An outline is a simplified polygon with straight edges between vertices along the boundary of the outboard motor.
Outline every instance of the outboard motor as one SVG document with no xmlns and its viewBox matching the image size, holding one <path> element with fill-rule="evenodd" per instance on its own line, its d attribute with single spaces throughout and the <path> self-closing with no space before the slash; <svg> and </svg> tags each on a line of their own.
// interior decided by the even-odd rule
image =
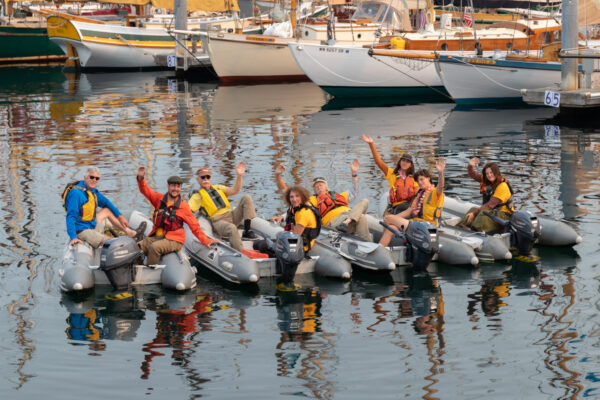
<svg viewBox="0 0 600 400">
<path fill-rule="evenodd" d="M 511 246 L 517 249 L 518 254 L 526 256 L 530 255 L 534 244 L 540 236 L 541 228 L 537 216 L 528 211 L 518 211 L 512 214 L 510 220 L 506 221 L 486 211 L 483 212 L 497 223 L 505 227 L 510 234 L 510 238 Z"/>
<path fill-rule="evenodd" d="M 514 213 L 513 213 L 509 221 L 508 228 L 511 235 L 511 247 L 515 247 L 519 255 L 530 255 L 534 244 L 537 240 L 541 231 L 540 225 L 537 216 L 528 211 L 519 211 Z"/>
<path fill-rule="evenodd" d="M 404 241 L 407 247 L 406 260 L 410 262 L 416 270 L 424 270 L 430 262 L 433 257 L 439 250 L 439 243 L 437 230 L 436 226 L 427 222 L 415 220 L 410 222 L 406 232 L 401 232 L 385 223 L 381 221 L 379 223 Z"/>
<path fill-rule="evenodd" d="M 100 269 L 104 271 L 114 289 L 118 290 L 127 288 L 135 278 L 135 274 L 134 265 L 137 259 L 144 254 L 134 239 L 126 236 L 122 236 L 112 239 L 106 240 L 102 246 L 100 258 Z"/>
<path fill-rule="evenodd" d="M 273 250 L 277 259 L 278 265 L 281 270 L 281 280 L 284 285 L 288 286 L 292 284 L 299 263 L 303 260 L 305 255 L 304 250 L 303 238 L 298 234 L 292 231 L 283 231 L 277 234 L 276 240 L 273 245 L 274 249 Z"/>
<path fill-rule="evenodd" d="M 424 221 L 411 221 L 405 233 L 407 244 L 407 258 L 412 264 L 414 268 L 420 270 L 425 269 L 439 249 L 439 244 L 437 231 L 437 227 L 434 225 Z"/>
</svg>

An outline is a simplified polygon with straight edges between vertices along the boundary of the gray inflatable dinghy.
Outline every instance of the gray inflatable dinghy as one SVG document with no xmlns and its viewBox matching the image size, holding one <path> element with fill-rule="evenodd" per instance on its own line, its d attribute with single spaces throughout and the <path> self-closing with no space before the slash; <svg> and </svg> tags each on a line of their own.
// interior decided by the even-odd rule
<svg viewBox="0 0 600 400">
<path fill-rule="evenodd" d="M 136 263 L 143 255 L 134 239 L 123 236 L 106 241 L 101 248 L 95 249 L 86 243 L 78 244 L 72 246 L 67 243 L 63 259 L 63 264 L 59 271 L 61 290 L 65 292 L 75 292 L 90 289 L 98 285 L 112 285 L 116 289 L 123 289 L 131 285 L 161 284 L 164 288 L 181 291 L 196 287 L 196 269 L 192 267 L 183 249 L 178 252 L 167 254 L 161 257 L 159 264 L 150 266 Z M 150 233 L 153 223 L 144 215 L 138 211 L 133 211 L 129 219 L 130 226 L 135 230 L 143 221 L 147 221 L 146 234 Z"/>
<path fill-rule="evenodd" d="M 352 272 L 351 263 L 339 253 L 338 249 L 325 242 L 321 242 L 317 237 L 310 251 L 310 257 L 318 257 L 314 268 L 314 272 L 319 275 L 327 277 L 345 279 L 350 279 Z M 272 223 L 262 218 L 257 218 L 252 219 L 251 226 L 252 230 L 267 238 L 274 240 L 278 232 L 283 231 L 283 228 L 277 224 Z"/>
<path fill-rule="evenodd" d="M 199 216 L 198 221 L 206 235 L 220 241 L 211 249 L 202 245 L 186 225 L 186 240 L 184 248 L 192 260 L 216 274 L 227 281 L 238 284 L 250 284 L 257 283 L 261 277 L 269 277 L 278 276 L 276 258 L 252 258 L 232 248 L 227 241 L 221 240 L 213 231 L 210 223 L 205 217 Z M 304 258 L 298 266 L 296 274 L 314 273 L 317 257 Z M 244 249 L 252 249 L 252 241 L 243 241 Z M 253 222 L 258 218 L 254 218 L 252 224 L 252 230 L 257 223 Z"/>
</svg>

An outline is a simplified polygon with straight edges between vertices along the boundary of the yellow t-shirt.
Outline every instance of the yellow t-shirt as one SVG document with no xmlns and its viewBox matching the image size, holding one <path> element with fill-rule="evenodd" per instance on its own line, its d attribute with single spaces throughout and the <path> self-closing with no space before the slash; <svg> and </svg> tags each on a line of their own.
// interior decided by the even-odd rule
<svg viewBox="0 0 600 400">
<path fill-rule="evenodd" d="M 198 190 L 191 197 L 188 203 L 192 212 L 195 213 L 203 206 L 202 202 L 202 198 Z M 230 211 L 230 207 L 225 207 L 216 211 L 210 218 L 214 218 L 227 212 Z M 224 193 L 227 187 L 223 185 L 212 185 L 215 189 Z"/>
<path fill-rule="evenodd" d="M 437 192 L 437 188 L 434 187 L 426 196 L 423 201 L 422 210 L 422 218 L 415 217 L 411 219 L 432 222 L 437 226 L 442 212 L 444 201 L 444 193 L 438 194 Z M 414 209 L 417 199 L 416 195 L 411 206 Z"/>
<path fill-rule="evenodd" d="M 334 219 L 344 212 L 350 211 L 350 208 L 346 206 L 340 206 L 331 210 L 324 215 L 321 215 L 321 222 L 323 226 L 329 226 L 332 220 Z M 312 195 L 309 199 L 309 201 L 314 207 L 318 209 L 318 201 L 316 196 Z M 348 202 L 348 192 L 341 192 L 343 193 L 338 193 L 346 199 L 346 202 Z"/>
<path fill-rule="evenodd" d="M 311 210 L 306 208 L 303 208 L 295 213 L 294 217 L 296 225 L 301 225 L 305 228 L 317 228 L 317 223 L 316 218 L 314 214 Z M 309 245 L 312 247 L 314 243 L 314 238 Z M 308 245 L 304 246 L 305 251 L 308 251 Z"/>
<path fill-rule="evenodd" d="M 501 182 L 496 188 L 492 196 L 497 198 L 502 202 L 500 203 L 504 203 L 510 199 L 511 195 L 511 193 L 507 183 L 505 182 Z M 509 213 L 512 211 L 505 205 L 500 208 L 500 212 L 501 211 Z"/>
<path fill-rule="evenodd" d="M 395 174 L 393 169 L 388 167 L 387 173 L 385 177 L 389 184 L 389 189 L 393 188 L 395 184 L 397 179 L 397 175 Z M 414 180 L 414 189 L 415 195 L 418 190 L 419 190 L 419 186 L 416 180 Z M 398 202 L 393 204 L 394 206 L 404 202 Z"/>
</svg>

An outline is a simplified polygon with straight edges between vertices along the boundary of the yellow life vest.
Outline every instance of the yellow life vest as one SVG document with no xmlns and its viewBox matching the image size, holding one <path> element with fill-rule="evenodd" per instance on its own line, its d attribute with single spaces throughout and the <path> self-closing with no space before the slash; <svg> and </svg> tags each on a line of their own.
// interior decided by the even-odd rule
<svg viewBox="0 0 600 400">
<path fill-rule="evenodd" d="M 201 213 L 209 218 L 220 215 L 231 209 L 230 208 L 230 204 L 223 190 L 219 189 L 212 185 L 209 190 L 201 188 L 198 192 L 201 197 L 201 204 L 202 204 L 200 209 Z"/>
<path fill-rule="evenodd" d="M 96 194 L 90 191 L 83 187 L 78 185 L 79 181 L 75 181 L 67 185 L 63 191 L 62 198 L 63 207 L 66 212 L 66 199 L 69 193 L 74 189 L 78 189 L 86 193 L 88 197 L 88 201 L 80 207 L 80 221 L 90 221 L 95 220 L 97 204 L 98 204 L 97 198 Z"/>
</svg>

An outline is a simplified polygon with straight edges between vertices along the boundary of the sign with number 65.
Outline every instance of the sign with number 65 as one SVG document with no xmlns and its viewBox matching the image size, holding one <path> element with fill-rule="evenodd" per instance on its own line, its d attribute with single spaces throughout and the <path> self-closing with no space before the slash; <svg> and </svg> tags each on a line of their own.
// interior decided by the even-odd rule
<svg viewBox="0 0 600 400">
<path fill-rule="evenodd" d="M 548 90 L 545 91 L 544 100 L 544 104 L 548 106 L 555 107 L 559 107 L 560 105 L 560 94 L 559 92 L 555 92 Z"/>
</svg>

